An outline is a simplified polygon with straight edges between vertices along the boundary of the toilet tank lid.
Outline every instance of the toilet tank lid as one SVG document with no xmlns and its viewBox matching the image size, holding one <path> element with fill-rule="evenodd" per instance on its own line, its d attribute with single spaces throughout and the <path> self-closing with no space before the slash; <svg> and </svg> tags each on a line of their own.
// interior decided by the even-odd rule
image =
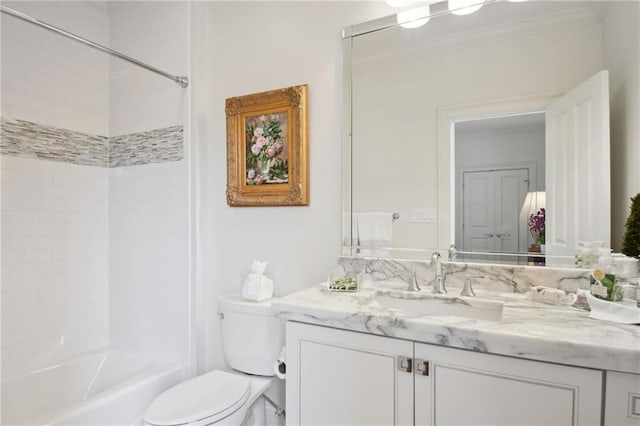
<svg viewBox="0 0 640 426">
<path fill-rule="evenodd" d="M 275 313 L 272 309 L 271 304 L 273 299 L 269 299 L 264 301 L 258 302 L 243 299 L 240 294 L 234 294 L 230 295 L 218 296 L 218 310 L 222 312 L 227 311 L 257 315 L 274 316 Z"/>
</svg>

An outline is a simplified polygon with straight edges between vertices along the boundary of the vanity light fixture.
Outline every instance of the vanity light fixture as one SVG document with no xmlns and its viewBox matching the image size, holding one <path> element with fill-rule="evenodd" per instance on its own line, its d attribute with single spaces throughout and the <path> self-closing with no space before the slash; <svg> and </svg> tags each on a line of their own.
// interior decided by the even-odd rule
<svg viewBox="0 0 640 426">
<path fill-rule="evenodd" d="M 404 28 L 416 28 L 421 26 L 427 23 L 430 19 L 430 9 L 429 5 L 420 7 L 401 12 L 399 12 L 396 16 L 397 23 Z"/>
<path fill-rule="evenodd" d="M 473 13 L 479 10 L 483 6 L 484 0 L 448 0 L 448 6 L 449 10 L 452 14 L 459 15 L 465 15 Z"/>
</svg>

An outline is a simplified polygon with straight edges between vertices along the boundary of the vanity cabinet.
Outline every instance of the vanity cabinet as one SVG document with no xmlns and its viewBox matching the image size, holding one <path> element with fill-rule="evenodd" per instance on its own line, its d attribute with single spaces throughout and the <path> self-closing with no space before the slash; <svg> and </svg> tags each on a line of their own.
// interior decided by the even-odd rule
<svg viewBox="0 0 640 426">
<path fill-rule="evenodd" d="M 560 365 L 424 344 L 415 343 L 415 358 L 428 364 L 428 368 L 420 368 L 415 375 L 415 425 L 600 425 L 603 371 Z"/>
<path fill-rule="evenodd" d="M 287 425 L 510 425 L 600 425 L 601 417 L 603 371 L 593 370 L 500 356 L 306 324 L 287 322 Z"/>
<path fill-rule="evenodd" d="M 286 385 L 287 425 L 332 425 L 397 425 L 408 426 L 413 425 L 413 375 L 399 370 L 398 364 L 403 357 L 411 358 L 413 353 L 413 342 L 304 324 L 287 322 L 287 380 Z"/>
<path fill-rule="evenodd" d="M 606 378 L 605 422 L 605 425 L 626 426 L 640 426 L 640 375 L 627 373 L 614 372 L 608 371 Z"/>
</svg>

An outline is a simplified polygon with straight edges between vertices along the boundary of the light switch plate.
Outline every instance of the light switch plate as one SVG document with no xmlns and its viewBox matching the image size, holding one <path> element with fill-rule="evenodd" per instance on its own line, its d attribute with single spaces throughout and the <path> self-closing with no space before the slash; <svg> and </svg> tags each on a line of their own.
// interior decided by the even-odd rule
<svg viewBox="0 0 640 426">
<path fill-rule="evenodd" d="M 415 223 L 436 223 L 436 208 L 411 208 L 410 215 L 410 222 Z"/>
</svg>

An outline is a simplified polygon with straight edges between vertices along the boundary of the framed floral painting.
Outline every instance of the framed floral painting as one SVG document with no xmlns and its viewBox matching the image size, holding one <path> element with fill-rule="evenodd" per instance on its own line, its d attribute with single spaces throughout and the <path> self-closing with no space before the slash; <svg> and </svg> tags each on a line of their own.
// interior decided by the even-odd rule
<svg viewBox="0 0 640 426">
<path fill-rule="evenodd" d="M 231 206 L 268 206 L 309 205 L 307 141 L 307 84 L 271 91 L 226 99 L 227 147 L 227 203 Z"/>
</svg>

